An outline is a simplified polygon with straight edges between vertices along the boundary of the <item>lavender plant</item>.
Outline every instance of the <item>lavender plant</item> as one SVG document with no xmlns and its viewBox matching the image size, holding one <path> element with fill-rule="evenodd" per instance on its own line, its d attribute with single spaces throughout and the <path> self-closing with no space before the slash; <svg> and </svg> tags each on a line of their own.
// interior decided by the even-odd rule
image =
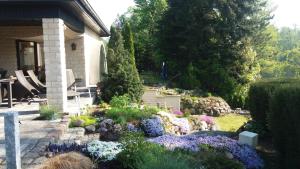
<svg viewBox="0 0 300 169">
<path fill-rule="evenodd" d="M 230 152 L 234 157 L 236 159 L 240 161 L 244 164 L 247 169 L 259 169 L 263 167 L 263 161 L 258 155 L 254 149 L 247 145 L 243 145 L 238 143 L 237 141 L 227 137 L 223 136 L 218 136 L 196 135 L 191 135 L 179 137 L 177 136 L 167 135 L 165 135 L 160 137 L 149 139 L 148 141 L 162 145 L 171 150 L 173 150 L 179 148 L 179 149 L 183 149 L 195 152 L 200 151 L 200 146 L 198 145 L 207 145 L 215 149 Z"/>
<path fill-rule="evenodd" d="M 143 130 L 147 136 L 153 137 L 162 136 L 164 133 L 164 129 L 161 119 L 159 117 L 155 117 L 155 118 L 143 120 L 141 124 Z"/>
</svg>

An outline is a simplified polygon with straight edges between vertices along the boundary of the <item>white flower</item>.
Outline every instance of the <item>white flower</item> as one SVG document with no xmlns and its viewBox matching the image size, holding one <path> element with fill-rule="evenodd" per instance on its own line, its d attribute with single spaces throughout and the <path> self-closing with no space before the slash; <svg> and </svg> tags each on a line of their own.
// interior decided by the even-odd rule
<svg viewBox="0 0 300 169">
<path fill-rule="evenodd" d="M 116 155 L 120 153 L 123 150 L 122 145 L 122 144 L 115 142 L 106 142 L 95 140 L 91 142 L 87 145 L 87 150 L 91 156 L 95 157 L 97 160 L 106 161 L 110 161 L 114 159 L 115 159 Z"/>
</svg>

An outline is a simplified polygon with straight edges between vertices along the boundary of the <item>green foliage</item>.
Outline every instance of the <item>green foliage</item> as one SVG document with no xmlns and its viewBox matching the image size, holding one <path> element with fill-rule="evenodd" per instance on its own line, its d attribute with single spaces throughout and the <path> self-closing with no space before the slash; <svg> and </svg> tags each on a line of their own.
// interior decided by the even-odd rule
<svg viewBox="0 0 300 169">
<path fill-rule="evenodd" d="M 262 124 L 255 121 L 250 121 L 243 127 L 245 127 L 244 130 L 256 133 L 258 134 L 260 138 L 264 138 L 268 136 L 269 136 L 269 131 L 266 126 L 265 124 Z"/>
<path fill-rule="evenodd" d="M 110 40 L 108 46 L 108 66 L 109 68 L 108 73 L 105 77 L 101 85 L 102 99 L 107 102 L 111 100 L 113 96 L 120 96 L 127 93 L 132 101 L 140 101 L 141 97 L 143 93 L 143 87 L 139 78 L 139 76 L 134 63 L 134 56 L 132 55 L 132 51 L 127 51 L 124 47 L 124 41 L 121 32 L 120 28 L 112 26 L 111 29 L 111 35 Z M 130 31 L 129 27 L 127 30 Z"/>
<path fill-rule="evenodd" d="M 38 117 L 42 120 L 53 120 L 57 119 L 61 117 L 61 115 L 57 108 L 49 106 L 41 106 L 39 111 L 40 117 Z"/>
<path fill-rule="evenodd" d="M 130 97 L 129 99 L 128 95 L 124 95 L 122 96 L 114 96 L 110 102 L 110 105 L 115 108 L 121 108 L 128 107 L 130 102 Z"/>
<path fill-rule="evenodd" d="M 256 49 L 259 56 L 259 62 L 261 66 L 261 78 L 278 78 L 285 77 L 287 78 L 300 77 L 300 32 L 299 28 L 289 28 L 285 27 L 279 30 L 273 26 L 269 26 L 265 33 L 269 35 L 269 39 L 264 47 L 260 49 Z"/>
<path fill-rule="evenodd" d="M 115 122 L 123 125 L 127 123 L 127 122 L 131 122 L 140 121 L 140 120 L 150 118 L 153 114 L 153 112 L 151 111 L 145 111 L 137 108 L 129 107 L 118 108 L 112 107 L 111 109 L 106 112 L 105 116 L 114 120 Z"/>
<path fill-rule="evenodd" d="M 97 122 L 97 118 L 90 116 L 86 115 L 83 115 L 79 116 L 75 116 L 71 117 L 71 121 L 69 125 L 70 128 L 71 126 L 71 128 L 77 125 L 74 125 L 79 121 L 83 121 L 82 125 L 80 126 L 83 127 L 84 127 L 96 124 Z"/>
<path fill-rule="evenodd" d="M 251 113 L 251 115 L 254 120 L 262 125 L 266 126 L 267 124 L 267 115 L 269 112 L 270 105 L 270 100 L 274 92 L 278 87 L 289 84 L 298 83 L 300 82 L 300 80 L 296 79 L 273 79 L 271 80 L 263 80 L 252 84 L 249 91 L 248 102 L 249 109 Z"/>
<path fill-rule="evenodd" d="M 276 148 L 279 153 L 279 157 L 278 161 L 281 168 L 298 169 L 300 165 L 299 157 L 300 151 L 300 131 L 299 133 L 300 125 L 300 112 L 299 114 L 300 106 L 300 88 L 299 84 L 291 84 L 278 87 L 274 93 L 273 97 L 271 98 L 270 105 L 270 113 L 268 117 L 270 127 L 275 143 Z"/>
<path fill-rule="evenodd" d="M 158 50 L 158 42 L 157 44 L 158 38 L 157 33 L 160 26 L 159 22 L 161 19 L 168 6 L 166 0 L 135 0 L 136 6 L 128 11 L 128 13 L 123 16 L 131 25 L 134 38 L 135 54 L 138 69 L 141 71 L 147 70 L 159 72 L 159 66 L 157 66 L 159 61 L 157 55 L 159 55 Z M 131 16 L 127 19 L 126 16 Z"/>
<path fill-rule="evenodd" d="M 134 169 L 192 169 L 191 165 L 185 155 L 179 152 L 172 152 L 167 150 L 161 146 L 151 143 L 145 141 L 142 134 L 136 133 L 126 133 L 121 142 L 124 146 L 124 150 L 119 154 L 118 159 L 123 165 L 125 168 Z"/>
<path fill-rule="evenodd" d="M 224 154 L 220 153 L 205 153 L 204 152 L 205 156 L 203 155 L 201 156 L 203 160 L 203 162 L 202 162 L 206 169 L 245 169 L 245 167 L 239 162 L 235 160 L 227 158 Z"/>
<path fill-rule="evenodd" d="M 233 107 L 242 106 L 245 102 L 249 83 L 253 81 L 259 72 L 258 64 L 256 62 L 256 54 L 253 48 L 255 44 L 253 40 L 260 31 L 264 30 L 267 25 L 270 18 L 268 11 L 266 9 L 266 0 L 254 0 L 250 3 L 238 0 L 230 1 L 207 0 L 198 1 L 188 0 L 184 1 L 178 0 L 171 0 L 169 3 L 169 9 L 164 16 L 161 23 L 160 36 L 160 48 L 162 52 L 162 59 L 167 61 L 169 69 L 170 77 L 182 73 L 176 80 L 177 86 L 188 89 L 197 87 L 225 98 Z"/>
</svg>

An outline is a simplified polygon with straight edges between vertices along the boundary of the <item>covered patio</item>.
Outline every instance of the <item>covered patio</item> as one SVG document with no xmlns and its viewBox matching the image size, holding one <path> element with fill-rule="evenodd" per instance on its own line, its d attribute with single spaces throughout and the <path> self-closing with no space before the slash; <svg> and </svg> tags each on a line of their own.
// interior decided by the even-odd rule
<svg viewBox="0 0 300 169">
<path fill-rule="evenodd" d="M 40 80 L 46 84 L 47 90 L 46 96 L 48 105 L 53 106 L 64 112 L 70 112 L 73 106 L 74 99 L 67 101 L 67 84 L 66 69 L 72 69 L 77 80 L 80 80 L 79 86 L 88 87 L 95 87 L 97 83 L 101 80 L 101 75 L 107 71 L 106 60 L 106 54 L 103 41 L 101 37 L 110 35 L 100 20 L 84 1 L 75 0 L 66 2 L 59 1 L 39 2 L 32 3 L 28 2 L 0 2 L 0 37 L 0 68 L 7 71 L 6 78 L 15 75 L 15 70 L 23 70 L 26 74 L 26 70 L 33 70 Z M 30 110 L 34 110 L 39 109 L 34 105 L 26 106 L 22 103 L 18 103 L 13 109 L 22 109 L 26 107 Z M 86 104 L 91 104 L 92 98 L 81 99 L 81 108 Z"/>
</svg>

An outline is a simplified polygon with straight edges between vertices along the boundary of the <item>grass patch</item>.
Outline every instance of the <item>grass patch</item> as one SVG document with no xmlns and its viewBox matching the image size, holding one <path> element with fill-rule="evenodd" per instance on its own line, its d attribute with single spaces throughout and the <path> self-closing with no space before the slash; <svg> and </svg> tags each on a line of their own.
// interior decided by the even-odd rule
<svg viewBox="0 0 300 169">
<path fill-rule="evenodd" d="M 245 123 L 250 120 L 249 118 L 243 115 L 233 114 L 228 114 L 228 115 L 217 117 L 214 118 L 216 123 L 219 127 L 220 131 L 233 132 L 235 132 Z"/>
<path fill-rule="evenodd" d="M 61 117 L 62 114 L 59 112 L 57 108 L 49 106 L 41 106 L 39 111 L 40 117 L 37 118 L 37 120 L 55 120 Z"/>
<path fill-rule="evenodd" d="M 118 108 L 114 107 L 112 108 L 106 112 L 105 116 L 108 118 L 112 119 L 117 123 L 122 125 L 128 123 L 126 122 L 131 122 L 138 121 L 149 118 L 154 114 L 156 114 L 159 110 L 159 109 L 152 107 L 146 107 L 143 109 L 136 108 L 130 107 Z"/>
<path fill-rule="evenodd" d="M 78 121 L 82 121 L 83 122 L 80 126 L 80 127 L 84 127 L 96 124 L 97 122 L 97 118 L 90 116 L 86 115 L 82 115 L 80 116 L 75 116 L 71 117 L 71 121 L 69 127 L 72 127 L 70 128 L 77 126 L 76 123 L 78 123 Z"/>
</svg>

